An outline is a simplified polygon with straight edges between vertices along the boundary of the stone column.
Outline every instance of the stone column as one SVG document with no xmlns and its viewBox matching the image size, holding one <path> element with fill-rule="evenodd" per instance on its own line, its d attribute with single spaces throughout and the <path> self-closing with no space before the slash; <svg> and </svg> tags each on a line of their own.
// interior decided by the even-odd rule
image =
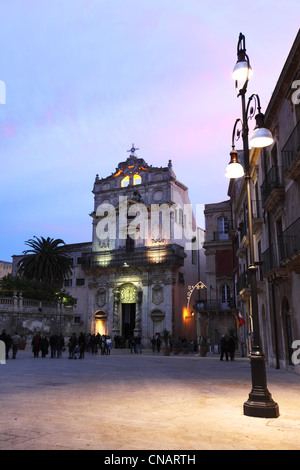
<svg viewBox="0 0 300 470">
<path fill-rule="evenodd" d="M 142 329 L 141 326 L 141 313 L 142 295 L 142 291 L 138 291 L 137 293 L 136 300 L 136 307 L 135 326 L 134 333 L 135 335 L 139 335 L 141 336 Z"/>
<path fill-rule="evenodd" d="M 119 335 L 120 333 L 120 319 L 119 314 L 120 296 L 120 292 L 119 288 L 114 288 L 113 291 L 114 298 L 113 311 L 113 321 L 112 332 L 112 336 Z"/>
</svg>

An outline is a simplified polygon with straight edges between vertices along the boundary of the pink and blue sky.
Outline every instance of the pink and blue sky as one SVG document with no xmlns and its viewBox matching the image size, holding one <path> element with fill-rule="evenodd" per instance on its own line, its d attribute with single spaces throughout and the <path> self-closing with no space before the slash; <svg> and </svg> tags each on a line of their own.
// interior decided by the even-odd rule
<svg viewBox="0 0 300 470">
<path fill-rule="evenodd" d="M 259 94 L 264 111 L 268 103 L 299 28 L 299 0 L 276 2 L 268 0 L 243 2 L 218 0 L 49 0 L 0 0 L 0 79 L 6 84 L 6 104 L 0 104 L 0 211 L 0 260 L 10 261 L 13 254 L 20 254 L 26 248 L 24 241 L 35 236 L 62 238 L 67 243 L 91 241 L 91 219 L 88 214 L 93 210 L 93 185 L 96 173 L 101 177 L 109 176 L 121 161 L 125 160 L 133 142 L 140 150 L 136 153 L 152 166 L 166 166 L 171 158 L 176 177 L 188 187 L 191 204 L 207 204 L 227 199 L 228 181 L 224 176 L 231 148 L 231 133 L 236 118 L 241 116 L 241 104 L 236 95 L 231 73 L 236 61 L 236 49 L 239 32 L 245 33 L 247 50 L 254 72 L 248 91 Z"/>
</svg>

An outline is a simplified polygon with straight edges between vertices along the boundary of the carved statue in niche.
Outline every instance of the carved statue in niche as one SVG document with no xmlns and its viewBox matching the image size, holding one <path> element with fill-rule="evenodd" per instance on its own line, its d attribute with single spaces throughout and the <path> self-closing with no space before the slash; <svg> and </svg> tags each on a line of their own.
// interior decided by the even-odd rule
<svg viewBox="0 0 300 470">
<path fill-rule="evenodd" d="M 96 302 L 99 307 L 103 307 L 106 303 L 106 289 L 104 288 L 99 288 L 96 294 Z"/>
<path fill-rule="evenodd" d="M 157 305 L 161 304 L 163 301 L 163 287 L 157 284 L 152 288 L 152 302 Z"/>
</svg>

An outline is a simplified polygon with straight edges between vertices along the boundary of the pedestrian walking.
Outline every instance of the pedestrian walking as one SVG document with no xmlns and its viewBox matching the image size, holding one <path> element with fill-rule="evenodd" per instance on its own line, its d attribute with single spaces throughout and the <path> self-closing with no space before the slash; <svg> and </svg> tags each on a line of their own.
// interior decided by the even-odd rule
<svg viewBox="0 0 300 470">
<path fill-rule="evenodd" d="M 84 357 L 85 350 L 86 346 L 86 340 L 85 335 L 81 332 L 78 339 L 78 347 L 79 345 L 80 354 L 79 359 L 83 359 Z"/>
<path fill-rule="evenodd" d="M 232 361 L 234 360 L 235 352 L 236 347 L 234 337 L 231 335 L 228 339 L 227 349 L 229 353 L 230 359 Z"/>
<path fill-rule="evenodd" d="M 39 354 L 39 352 L 41 349 L 41 337 L 40 333 L 38 333 L 33 337 L 32 341 L 31 346 L 32 344 L 32 351 L 34 355 L 35 358 L 38 358 Z"/>
<path fill-rule="evenodd" d="M 8 354 L 12 343 L 11 338 L 12 337 L 8 334 L 7 334 L 5 329 L 3 329 L 1 334 L 0 339 L 1 340 L 5 343 L 6 353 L 6 359 L 10 359 L 9 358 Z"/>
<path fill-rule="evenodd" d="M 221 352 L 220 359 L 222 361 L 225 353 L 226 361 L 228 361 L 228 348 L 227 339 L 225 335 L 222 335 L 221 341 L 220 344 L 220 348 Z"/>
<path fill-rule="evenodd" d="M 56 334 L 52 334 L 49 339 L 50 350 L 51 354 L 51 358 L 55 358 L 57 353 L 57 342 L 58 338 Z"/>
<path fill-rule="evenodd" d="M 152 347 L 152 351 L 155 352 L 156 342 L 156 340 L 154 336 L 153 337 L 151 340 Z"/>
<path fill-rule="evenodd" d="M 12 338 L 11 337 L 12 343 L 13 359 L 16 359 L 17 352 L 19 348 L 19 346 L 21 342 L 21 338 L 16 331 Z"/>
<path fill-rule="evenodd" d="M 137 335 L 136 339 L 135 337 L 136 347 L 136 353 L 142 353 L 141 343 L 141 339 L 140 335 Z"/>
<path fill-rule="evenodd" d="M 49 342 L 46 336 L 44 334 L 41 339 L 41 348 L 42 358 L 45 358 L 49 351 Z"/>
<path fill-rule="evenodd" d="M 62 351 L 64 350 L 65 344 L 64 338 L 61 333 L 57 338 L 57 356 L 58 358 L 62 357 Z"/>
<path fill-rule="evenodd" d="M 130 339 L 130 343 L 131 355 L 134 351 L 135 354 L 136 350 L 136 345 L 135 338 L 133 335 Z"/>
<path fill-rule="evenodd" d="M 72 359 L 73 357 L 73 352 L 77 343 L 77 338 L 75 333 L 73 333 L 69 339 L 68 345 L 69 349 L 69 359 Z"/>
<path fill-rule="evenodd" d="M 161 340 L 159 336 L 158 336 L 156 340 L 156 345 L 158 354 L 160 352 L 161 342 Z"/>
</svg>

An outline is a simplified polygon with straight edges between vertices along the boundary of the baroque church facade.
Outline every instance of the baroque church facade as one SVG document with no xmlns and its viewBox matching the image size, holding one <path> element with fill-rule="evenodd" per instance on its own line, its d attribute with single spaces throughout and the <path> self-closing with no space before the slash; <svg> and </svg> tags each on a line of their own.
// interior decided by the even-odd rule
<svg viewBox="0 0 300 470">
<path fill-rule="evenodd" d="M 150 347 L 151 338 L 166 329 L 175 337 L 185 337 L 189 339 L 197 339 L 197 317 L 191 318 L 186 309 L 188 288 L 197 284 L 199 280 L 205 282 L 205 258 L 202 246 L 204 239 L 204 230 L 197 227 L 188 194 L 188 188 L 177 179 L 170 160 L 166 167 L 153 167 L 137 156 L 133 145 L 129 157 L 118 165 L 116 169 L 110 176 L 101 178 L 97 174 L 93 185 L 94 209 L 90 215 L 92 219 L 92 242 L 66 245 L 67 252 L 73 260 L 73 272 L 71 278 L 64 281 L 64 288 L 77 299 L 77 305 L 73 310 L 73 317 L 70 332 L 81 333 L 104 334 L 113 337 L 119 335 L 126 339 L 133 335 L 141 335 L 143 347 Z M 15 256 L 13 264 L 16 266 L 21 256 Z"/>
<path fill-rule="evenodd" d="M 80 261 L 87 285 L 86 305 L 87 309 L 87 330 L 100 334 L 119 335 L 127 339 L 132 335 L 141 336 L 145 345 L 149 345 L 151 338 L 166 329 L 175 336 L 196 336 L 196 325 L 187 325 L 184 318 L 187 295 L 187 286 L 196 284 L 199 279 L 199 247 L 205 233 L 196 227 L 188 195 L 187 187 L 177 180 L 170 160 L 167 167 L 153 167 L 135 155 L 136 150 L 133 146 L 127 159 L 120 163 L 113 174 L 101 180 L 97 174 L 93 187 L 94 201 L 94 210 L 91 214 L 93 227 L 91 251 L 83 252 Z"/>
</svg>

